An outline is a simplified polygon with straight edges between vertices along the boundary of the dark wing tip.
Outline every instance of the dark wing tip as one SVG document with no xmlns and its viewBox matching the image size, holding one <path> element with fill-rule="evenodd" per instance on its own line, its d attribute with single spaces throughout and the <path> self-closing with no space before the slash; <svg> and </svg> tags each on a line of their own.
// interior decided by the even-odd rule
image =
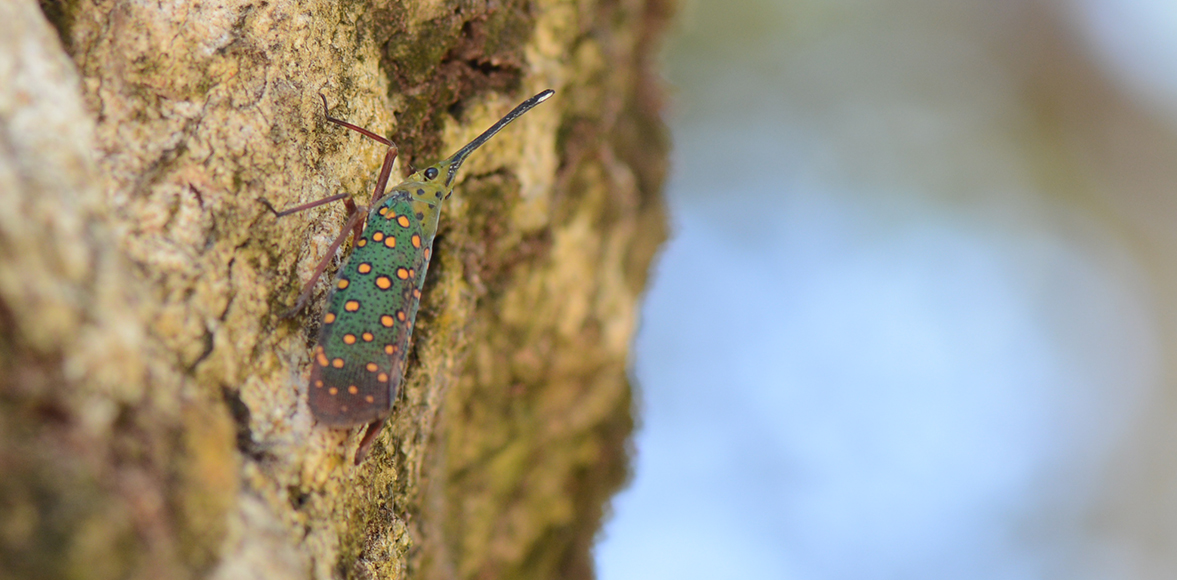
<svg viewBox="0 0 1177 580">
<path fill-rule="evenodd" d="M 308 389 L 308 402 L 312 414 L 319 423 L 331 428 L 346 428 L 380 419 L 387 416 L 391 408 L 388 384 L 377 382 L 370 372 L 356 373 L 349 379 L 346 373 L 331 373 L 325 377 L 317 365 L 312 372 Z M 355 386 L 356 393 L 351 393 L 348 386 Z M 368 402 L 367 397 L 373 398 Z"/>
</svg>

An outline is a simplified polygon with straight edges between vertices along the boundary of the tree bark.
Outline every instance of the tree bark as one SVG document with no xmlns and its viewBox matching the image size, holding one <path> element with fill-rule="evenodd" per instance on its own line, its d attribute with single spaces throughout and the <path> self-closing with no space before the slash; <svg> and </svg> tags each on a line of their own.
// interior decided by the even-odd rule
<svg viewBox="0 0 1177 580">
<path fill-rule="evenodd" d="M 659 119 L 660 91 L 651 62 L 670 10 L 669 0 L 293 2 L 289 0 L 137 2 L 93 0 L 0 1 L 0 484 L 0 578 L 591 578 L 589 551 L 609 498 L 626 479 L 633 402 L 626 376 L 627 353 L 648 265 L 666 232 L 660 192 L 669 145 Z M 451 153 L 524 98 L 546 87 L 557 95 L 511 125 L 467 161 L 443 214 L 405 378 L 388 424 L 364 464 L 350 464 L 361 432 L 318 427 L 305 406 L 309 358 L 330 276 L 325 276 L 305 313 L 279 320 L 346 219 L 340 203 L 275 220 L 260 199 L 280 208 L 344 192 L 367 204 L 384 150 L 372 141 L 324 122 L 320 93 L 334 115 L 392 138 L 401 149 L 393 177 Z"/>
</svg>

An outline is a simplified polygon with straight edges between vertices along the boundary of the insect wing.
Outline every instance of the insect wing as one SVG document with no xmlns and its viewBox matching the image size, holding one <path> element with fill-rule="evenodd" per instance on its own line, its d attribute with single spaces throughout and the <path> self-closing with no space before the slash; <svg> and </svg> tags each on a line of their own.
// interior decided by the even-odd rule
<svg viewBox="0 0 1177 580">
<path fill-rule="evenodd" d="M 427 265 L 426 252 L 429 246 L 422 238 L 421 224 L 413 213 L 411 199 L 395 194 L 370 215 L 362 237 L 356 243 L 353 253 L 338 275 L 326 308 L 318 344 L 314 351 L 309 393 L 310 408 L 317 420 L 329 426 L 343 427 L 372 421 L 387 416 L 402 377 L 405 358 Z"/>
</svg>

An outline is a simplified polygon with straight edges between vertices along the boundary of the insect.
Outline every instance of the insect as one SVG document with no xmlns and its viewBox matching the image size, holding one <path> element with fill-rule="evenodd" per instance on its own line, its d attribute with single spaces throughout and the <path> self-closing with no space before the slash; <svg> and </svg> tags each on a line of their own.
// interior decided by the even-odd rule
<svg viewBox="0 0 1177 580">
<path fill-rule="evenodd" d="M 326 120 L 364 135 L 388 146 L 372 197 L 371 209 L 356 205 L 348 194 L 339 194 L 278 212 L 263 201 L 278 218 L 342 199 L 348 209 L 348 222 L 322 259 L 294 305 L 283 317 L 293 316 L 307 304 L 315 284 L 350 231 L 353 235 L 353 252 L 339 271 L 328 297 L 318 341 L 314 349 L 308 399 L 312 413 L 318 422 L 336 429 L 368 424 L 355 456 L 355 465 L 361 463 L 389 414 L 403 376 L 407 351 L 432 251 L 442 204 L 452 194 L 455 175 L 466 157 L 517 118 L 553 95 L 550 88 L 524 101 L 480 135 L 446 159 L 413 174 L 384 194 L 398 149 L 390 140 L 327 114 L 326 98 L 322 97 Z"/>
</svg>

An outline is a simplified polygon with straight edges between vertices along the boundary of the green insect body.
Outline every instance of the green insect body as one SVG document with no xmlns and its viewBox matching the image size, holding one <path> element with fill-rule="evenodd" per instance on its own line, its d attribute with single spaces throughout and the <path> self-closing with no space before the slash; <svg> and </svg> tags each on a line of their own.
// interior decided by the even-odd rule
<svg viewBox="0 0 1177 580">
<path fill-rule="evenodd" d="M 352 213 L 348 223 L 308 283 L 292 313 L 300 310 L 310 296 L 312 287 L 349 231 L 354 232 L 354 250 L 338 273 L 327 301 L 318 343 L 313 352 L 308 401 L 314 418 L 328 427 L 341 428 L 369 424 L 356 453 L 355 462 L 360 463 L 392 408 L 404 370 L 404 364 L 438 226 L 442 204 L 451 196 L 456 173 L 467 156 L 513 120 L 551 96 L 554 92 L 548 89 L 528 99 L 452 156 L 413 174 L 381 198 L 397 151 L 391 142 L 364 129 L 328 116 L 330 122 L 355 130 L 390 147 L 378 178 L 372 207 L 362 228 L 359 223 L 360 209 L 344 194 L 276 213 L 278 217 L 341 199 Z"/>
<path fill-rule="evenodd" d="M 309 406 L 319 422 L 332 427 L 344 427 L 376 420 L 387 414 L 403 371 L 403 365 L 427 270 L 434 236 L 437 230 L 441 204 L 451 191 L 436 184 L 410 180 L 400 185 L 381 201 L 369 215 L 362 237 L 356 241 L 354 251 L 338 275 L 326 309 L 310 381 Z"/>
</svg>

